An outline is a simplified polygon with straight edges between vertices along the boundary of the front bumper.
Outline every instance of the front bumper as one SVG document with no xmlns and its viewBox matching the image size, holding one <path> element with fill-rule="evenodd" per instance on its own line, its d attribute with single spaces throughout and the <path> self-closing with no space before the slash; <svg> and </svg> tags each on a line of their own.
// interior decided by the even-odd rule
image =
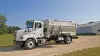
<svg viewBox="0 0 100 56">
<path fill-rule="evenodd" d="M 13 41 L 14 45 L 23 45 L 25 43 L 22 41 L 14 41 L 16 40 Z"/>
</svg>

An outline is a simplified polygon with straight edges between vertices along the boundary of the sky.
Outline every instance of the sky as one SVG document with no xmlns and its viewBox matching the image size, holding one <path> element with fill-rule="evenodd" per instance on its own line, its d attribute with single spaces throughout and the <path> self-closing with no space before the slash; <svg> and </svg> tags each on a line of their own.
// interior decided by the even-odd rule
<svg viewBox="0 0 100 56">
<path fill-rule="evenodd" d="M 7 20 L 7 25 L 12 26 L 18 26 L 22 28 L 26 27 L 25 26 L 25 22 L 28 20 L 39 20 L 48 19 L 63 20 L 76 22 L 77 24 L 81 24 L 86 23 L 92 21 L 100 21 L 100 0 L 0 0 L 0 13 L 6 16 Z"/>
</svg>

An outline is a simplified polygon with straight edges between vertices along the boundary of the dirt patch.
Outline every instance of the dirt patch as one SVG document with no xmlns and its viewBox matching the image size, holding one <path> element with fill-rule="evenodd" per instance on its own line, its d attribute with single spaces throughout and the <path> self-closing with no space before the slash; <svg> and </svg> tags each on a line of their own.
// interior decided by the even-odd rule
<svg viewBox="0 0 100 56">
<path fill-rule="evenodd" d="M 19 47 L 15 48 L 16 47 L 6 47 L 0 48 L 0 56 L 51 56 L 57 54 L 67 53 L 72 52 L 76 50 L 80 50 L 88 48 L 100 46 L 100 36 L 79 36 L 79 38 L 77 39 L 73 39 L 73 42 L 70 44 L 58 44 L 54 43 L 49 45 L 39 46 L 34 49 L 30 50 L 25 50 Z"/>
</svg>

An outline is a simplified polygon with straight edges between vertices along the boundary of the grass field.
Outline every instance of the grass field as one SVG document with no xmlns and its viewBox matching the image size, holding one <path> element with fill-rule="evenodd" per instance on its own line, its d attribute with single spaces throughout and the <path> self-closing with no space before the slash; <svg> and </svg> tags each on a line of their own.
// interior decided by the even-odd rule
<svg viewBox="0 0 100 56">
<path fill-rule="evenodd" d="M 85 49 L 83 50 L 70 53 L 67 54 L 67 53 L 60 55 L 54 55 L 57 56 L 100 56 L 100 47 L 97 47 L 93 48 Z"/>
<path fill-rule="evenodd" d="M 4 46 L 8 46 L 13 45 L 13 40 L 14 38 L 12 34 L 7 34 L 5 35 L 0 35 L 0 47 Z"/>
</svg>

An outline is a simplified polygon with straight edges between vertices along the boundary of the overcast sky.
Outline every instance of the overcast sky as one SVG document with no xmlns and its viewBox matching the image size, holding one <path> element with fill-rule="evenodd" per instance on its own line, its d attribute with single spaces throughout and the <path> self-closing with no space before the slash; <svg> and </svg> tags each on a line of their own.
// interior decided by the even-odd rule
<svg viewBox="0 0 100 56">
<path fill-rule="evenodd" d="M 49 19 L 64 20 L 69 21 L 73 21 L 79 24 L 86 23 L 90 21 L 100 21 L 100 0 L 0 0 L 0 13 L 5 15 L 7 18 L 7 25 L 12 25 L 12 26 L 14 25 L 19 26 L 23 28 L 25 27 L 25 21 L 28 20 L 38 20 Z"/>
</svg>

